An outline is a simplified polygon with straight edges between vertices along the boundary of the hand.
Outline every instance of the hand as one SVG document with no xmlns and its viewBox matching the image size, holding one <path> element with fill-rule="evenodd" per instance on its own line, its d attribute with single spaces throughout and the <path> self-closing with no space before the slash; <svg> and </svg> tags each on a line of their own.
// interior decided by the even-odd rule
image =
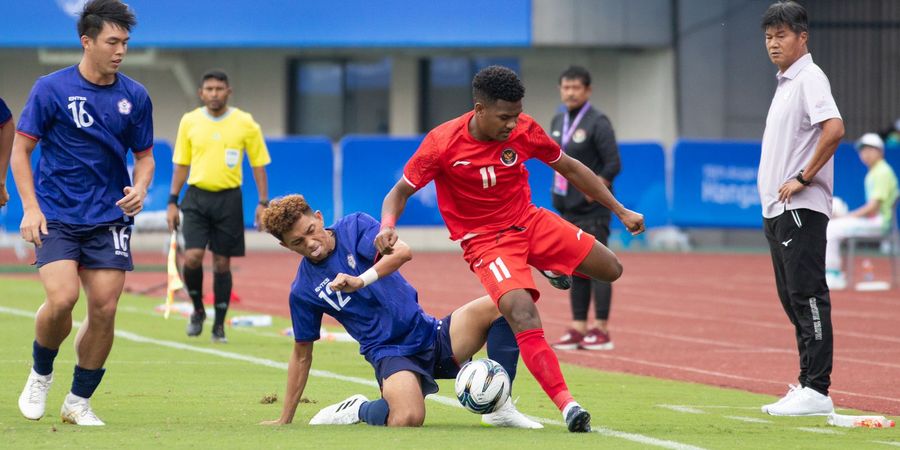
<svg viewBox="0 0 900 450">
<path fill-rule="evenodd" d="M 642 214 L 626 209 L 622 213 L 618 215 L 619 218 L 625 226 L 628 231 L 633 235 L 637 235 L 645 231 L 644 218 Z"/>
<path fill-rule="evenodd" d="M 337 292 L 352 293 L 364 287 L 364 281 L 358 277 L 342 273 L 338 273 L 334 280 L 329 284 L 329 288 Z"/>
<path fill-rule="evenodd" d="M 38 207 L 24 209 L 23 219 L 20 224 L 20 234 L 25 241 L 32 243 L 38 247 L 42 247 L 41 235 L 48 235 L 47 223 L 45 217 Z"/>
<path fill-rule="evenodd" d="M 177 230 L 180 225 L 179 209 L 177 205 L 173 203 L 169 203 L 167 207 L 166 218 L 167 220 L 168 230 L 170 233 Z"/>
<path fill-rule="evenodd" d="M 274 420 L 269 420 L 260 422 L 259 425 L 266 425 L 270 426 L 275 425 L 284 425 L 292 423 L 290 422 L 292 421 L 287 421 L 281 418 Z"/>
<path fill-rule="evenodd" d="M 4 183 L 0 183 L 0 207 L 4 206 L 8 203 L 9 199 L 9 195 L 6 187 Z"/>
<path fill-rule="evenodd" d="M 127 216 L 133 217 L 139 213 L 143 208 L 143 201 L 147 194 L 146 190 L 136 188 L 132 186 L 127 186 L 123 189 L 125 196 L 115 203 L 120 207 Z"/>
<path fill-rule="evenodd" d="M 383 255 L 389 255 L 393 253 L 393 245 L 398 241 L 398 236 L 395 227 L 382 227 L 375 239 L 375 244 L 377 251 Z"/>
<path fill-rule="evenodd" d="M 263 220 L 263 215 L 266 209 L 267 208 L 259 204 L 258 204 L 255 210 L 254 220 L 254 224 L 260 232 L 264 232 L 265 230 L 264 224 L 262 218 Z"/>
<path fill-rule="evenodd" d="M 785 203 L 789 203 L 792 196 L 802 190 L 806 187 L 797 180 L 795 179 L 791 179 L 783 184 L 779 189 L 779 201 Z"/>
</svg>

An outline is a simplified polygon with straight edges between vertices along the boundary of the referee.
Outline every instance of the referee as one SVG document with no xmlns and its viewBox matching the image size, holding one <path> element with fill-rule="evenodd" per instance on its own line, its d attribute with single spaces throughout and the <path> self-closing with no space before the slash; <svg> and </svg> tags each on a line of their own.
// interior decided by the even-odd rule
<svg viewBox="0 0 900 450">
<path fill-rule="evenodd" d="M 186 180 L 189 186 L 180 207 L 183 214 L 183 233 L 185 241 L 184 282 L 195 308 L 187 328 L 187 336 L 200 336 L 206 316 L 203 301 L 203 258 L 207 245 L 213 255 L 213 283 L 215 316 L 212 332 L 212 342 L 225 343 L 224 323 L 231 296 L 232 286 L 230 258 L 245 255 L 244 224 L 241 188 L 242 180 L 242 162 L 245 151 L 251 165 L 259 196 L 259 202 L 255 212 L 255 224 L 261 224 L 261 215 L 268 203 L 268 188 L 265 168 L 271 161 L 260 127 L 249 114 L 237 108 L 227 106 L 227 100 L 232 91 L 226 74 L 219 70 L 210 70 L 202 76 L 199 97 L 204 106 L 187 113 L 181 118 L 173 156 L 173 173 L 167 217 L 170 232 L 179 226 L 178 196 Z"/>
<path fill-rule="evenodd" d="M 606 115 L 591 106 L 590 101 L 591 92 L 591 74 L 583 67 L 571 66 L 562 73 L 559 80 L 560 96 L 567 110 L 555 116 L 551 126 L 551 137 L 562 147 L 566 154 L 581 162 L 599 176 L 602 182 L 611 190 L 613 180 L 621 168 L 619 152 L 612 126 Z M 570 329 L 552 346 L 558 349 L 612 350 L 613 346 L 607 325 L 610 311 L 612 290 L 611 283 L 573 276 L 570 294 L 573 319 Z M 598 203 L 588 198 L 576 188 L 568 185 L 567 180 L 559 174 L 555 174 L 553 188 L 553 205 L 563 218 L 596 237 L 603 245 L 607 245 L 610 228 L 611 211 Z M 595 325 L 588 330 L 587 319 L 592 291 L 595 299 Z"/>
</svg>

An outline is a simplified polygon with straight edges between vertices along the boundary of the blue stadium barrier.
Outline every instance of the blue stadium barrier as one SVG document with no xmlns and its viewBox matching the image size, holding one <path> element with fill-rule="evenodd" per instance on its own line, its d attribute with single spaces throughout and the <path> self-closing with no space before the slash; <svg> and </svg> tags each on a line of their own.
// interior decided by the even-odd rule
<svg viewBox="0 0 900 450">
<path fill-rule="evenodd" d="M 394 138 L 385 136 L 348 136 L 340 141 L 343 168 L 341 179 L 341 187 L 344 215 L 360 211 L 380 219 L 383 198 L 401 177 L 405 163 L 415 152 L 423 137 Z M 444 225 L 437 207 L 436 190 L 433 183 L 430 183 L 410 198 L 402 215 L 398 221 L 398 225 Z"/>
<path fill-rule="evenodd" d="M 266 167 L 270 198 L 296 193 L 302 193 L 312 207 L 322 212 L 326 225 L 331 224 L 335 218 L 334 199 L 334 166 L 332 142 L 326 137 L 294 137 L 281 139 L 265 139 L 273 162 Z M 252 228 L 258 196 L 256 186 L 248 160 L 244 157 L 242 192 L 245 224 L 246 228 Z"/>
</svg>

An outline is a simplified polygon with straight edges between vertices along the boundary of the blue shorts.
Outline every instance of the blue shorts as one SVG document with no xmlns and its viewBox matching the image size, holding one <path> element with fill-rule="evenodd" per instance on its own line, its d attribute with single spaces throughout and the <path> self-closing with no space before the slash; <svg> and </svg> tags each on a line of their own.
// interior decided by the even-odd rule
<svg viewBox="0 0 900 450">
<path fill-rule="evenodd" d="M 55 221 L 47 221 L 48 235 L 41 237 L 42 247 L 35 247 L 36 263 L 38 268 L 49 263 L 61 260 L 73 260 L 78 262 L 79 268 L 94 269 L 116 269 L 126 271 L 133 270 L 132 256 L 130 251 L 131 225 L 119 223 L 96 225 L 73 225 Z"/>
<path fill-rule="evenodd" d="M 376 378 L 381 388 L 385 379 L 400 371 L 410 371 L 420 375 L 423 394 L 428 395 L 438 392 L 439 388 L 434 379 L 454 379 L 460 370 L 460 365 L 453 355 L 450 334 L 450 324 L 451 316 L 449 315 L 439 321 L 434 345 L 431 349 L 413 355 L 384 357 L 373 364 L 375 371 Z"/>
</svg>

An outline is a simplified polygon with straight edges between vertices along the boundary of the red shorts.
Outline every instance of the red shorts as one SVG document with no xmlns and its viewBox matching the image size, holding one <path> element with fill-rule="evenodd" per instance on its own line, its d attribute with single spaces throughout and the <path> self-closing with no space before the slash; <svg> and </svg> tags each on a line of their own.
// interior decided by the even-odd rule
<svg viewBox="0 0 900 450">
<path fill-rule="evenodd" d="M 536 288 L 529 265 L 542 270 L 550 270 L 571 275 L 586 257 L 595 243 L 595 237 L 545 209 L 532 206 L 521 218 L 521 223 L 507 229 L 478 235 L 462 242 L 461 246 L 464 251 L 464 257 L 472 271 L 476 274 L 496 305 L 503 294 L 516 289 L 527 289 L 536 302 L 540 295 Z"/>
</svg>

